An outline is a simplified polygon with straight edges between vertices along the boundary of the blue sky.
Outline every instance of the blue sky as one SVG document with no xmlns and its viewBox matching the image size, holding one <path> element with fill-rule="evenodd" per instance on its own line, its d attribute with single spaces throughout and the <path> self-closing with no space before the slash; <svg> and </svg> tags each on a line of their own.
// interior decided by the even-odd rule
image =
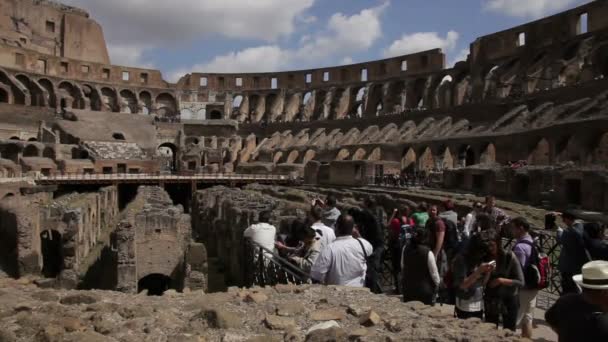
<svg viewBox="0 0 608 342">
<path fill-rule="evenodd" d="M 505 29 L 588 2 L 588 0 L 171 0 L 64 0 L 65 3 L 72 4 L 88 10 L 93 18 L 103 25 L 113 64 L 156 68 L 161 70 L 167 80 L 176 81 L 180 76 L 190 72 L 251 72 L 288 70 L 330 66 L 377 59 L 439 47 L 447 54 L 448 66 L 465 57 L 470 43 L 477 37 Z"/>
</svg>

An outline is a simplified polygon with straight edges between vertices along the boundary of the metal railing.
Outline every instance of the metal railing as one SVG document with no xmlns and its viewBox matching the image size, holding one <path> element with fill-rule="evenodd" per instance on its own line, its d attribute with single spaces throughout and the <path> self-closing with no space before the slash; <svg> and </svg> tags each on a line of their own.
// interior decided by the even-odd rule
<svg viewBox="0 0 608 342">
<path fill-rule="evenodd" d="M 153 173 L 70 173 L 61 172 L 63 173 L 39 174 L 34 178 L 39 181 L 48 181 L 52 182 L 69 181 L 101 181 L 124 180 L 170 181 L 185 181 L 208 180 L 235 181 L 271 181 L 294 182 L 299 179 L 290 175 L 282 174 L 246 174 L 224 173 L 202 173 L 188 172 L 166 173 L 161 172 Z"/>
<path fill-rule="evenodd" d="M 250 239 L 245 238 L 244 241 L 244 256 L 245 264 L 243 265 L 245 284 L 247 287 L 258 286 L 273 286 L 279 284 L 287 284 L 289 283 L 298 285 L 303 284 L 310 283 L 309 275 L 291 262 L 281 257 L 276 253 L 265 248 Z"/>
</svg>

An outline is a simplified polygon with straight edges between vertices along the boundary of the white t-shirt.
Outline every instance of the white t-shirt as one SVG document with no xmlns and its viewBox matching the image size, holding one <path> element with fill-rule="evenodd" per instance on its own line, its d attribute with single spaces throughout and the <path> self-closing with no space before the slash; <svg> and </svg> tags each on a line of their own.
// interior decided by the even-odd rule
<svg viewBox="0 0 608 342">
<path fill-rule="evenodd" d="M 317 222 L 312 225 L 312 229 L 316 231 L 317 237 L 321 244 L 320 248 L 321 252 L 327 246 L 336 240 L 335 231 L 321 222 Z"/>
<path fill-rule="evenodd" d="M 363 247 L 368 256 L 373 253 L 372 245 L 367 241 L 360 238 L 361 243 L 351 236 L 338 237 L 333 243 L 332 243 L 324 249 L 316 260 L 311 270 L 311 278 L 319 281 L 327 285 L 338 285 L 356 287 L 363 287 L 367 268 Z"/>
<path fill-rule="evenodd" d="M 275 227 L 267 223 L 259 223 L 251 226 L 244 231 L 244 237 L 249 238 L 253 241 L 265 248 L 273 252 L 275 251 L 276 229 Z"/>
</svg>

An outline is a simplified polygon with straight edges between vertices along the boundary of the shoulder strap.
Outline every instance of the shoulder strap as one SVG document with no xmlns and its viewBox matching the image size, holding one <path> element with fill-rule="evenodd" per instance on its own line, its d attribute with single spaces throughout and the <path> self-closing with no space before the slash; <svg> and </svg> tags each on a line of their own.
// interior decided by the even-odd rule
<svg viewBox="0 0 608 342">
<path fill-rule="evenodd" d="M 368 257 L 364 246 L 361 240 L 360 239 L 356 239 L 359 243 L 362 249 L 364 254 L 365 259 L 366 261 Z"/>
</svg>

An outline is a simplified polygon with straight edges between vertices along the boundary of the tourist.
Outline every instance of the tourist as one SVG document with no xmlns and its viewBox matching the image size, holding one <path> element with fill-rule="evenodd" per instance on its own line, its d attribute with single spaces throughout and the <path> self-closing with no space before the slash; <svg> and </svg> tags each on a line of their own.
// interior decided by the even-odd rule
<svg viewBox="0 0 608 342">
<path fill-rule="evenodd" d="M 327 226 L 335 230 L 336 221 L 341 214 L 340 210 L 336 208 L 337 202 L 335 196 L 329 195 L 326 199 L 325 204 L 324 202 L 323 223 Z"/>
<path fill-rule="evenodd" d="M 584 242 L 585 248 L 588 253 L 588 258 L 592 260 L 604 260 L 608 261 L 608 244 L 606 244 L 604 240 L 605 234 L 605 228 L 603 225 L 596 223 L 585 223 L 583 227 L 584 231 Z"/>
<path fill-rule="evenodd" d="M 368 256 L 368 269 L 366 277 L 366 285 L 373 293 L 382 293 L 382 289 L 380 283 L 380 279 L 382 272 L 382 261 L 384 250 L 384 233 L 382 229 L 383 225 L 379 216 L 382 216 L 381 210 L 371 198 L 366 198 L 364 202 L 365 208 L 360 212 L 356 221 L 356 225 L 355 236 L 359 235 L 373 245 L 373 253 Z"/>
<path fill-rule="evenodd" d="M 479 233 L 483 240 L 487 242 L 486 257 L 491 263 L 495 263 L 496 267 L 492 272 L 486 286 L 484 297 L 485 321 L 498 325 L 501 320 L 504 328 L 515 331 L 517 323 L 517 317 L 519 309 L 519 288 L 524 285 L 523 271 L 517 258 L 511 251 L 506 251 L 502 248 L 499 234 L 494 230 L 490 230 Z"/>
<path fill-rule="evenodd" d="M 522 216 L 511 220 L 511 234 L 516 241 L 512 251 L 518 260 L 523 271 L 527 270 L 531 262 L 535 251 L 534 240 L 529 233 L 530 229 L 530 225 Z M 532 284 L 525 283 L 525 286 L 519 291 L 519 311 L 517 317 L 517 325 L 521 327 L 522 331 L 522 337 L 532 339 L 534 313 L 538 291 Z"/>
<path fill-rule="evenodd" d="M 440 218 L 447 220 L 451 222 L 456 226 L 458 225 L 458 215 L 455 211 L 455 206 L 452 200 L 447 200 L 442 203 L 442 206 L 444 210 L 439 215 Z"/>
<path fill-rule="evenodd" d="M 341 215 L 336 222 L 336 227 L 337 239 L 321 252 L 311 270 L 311 278 L 314 280 L 326 285 L 339 285 L 357 287 L 364 287 L 367 269 L 367 262 L 366 257 L 372 254 L 373 248 L 369 242 L 360 238 L 356 239 L 353 237 L 354 225 L 354 220 L 352 216 L 348 215 Z"/>
<path fill-rule="evenodd" d="M 485 199 L 485 206 L 483 211 L 491 217 L 497 230 L 500 232 L 502 231 L 502 226 L 508 222 L 509 218 L 507 214 L 501 209 L 496 206 L 496 200 L 494 196 L 487 196 Z"/>
<path fill-rule="evenodd" d="M 410 230 L 413 225 L 413 220 L 409 216 L 410 210 L 409 206 L 404 206 L 401 210 L 395 209 L 394 210 L 388 224 L 389 232 L 389 252 L 391 257 L 391 261 L 396 293 L 400 293 L 400 287 L 399 285 L 400 279 L 399 275 L 401 266 L 402 251 L 411 236 Z"/>
<path fill-rule="evenodd" d="M 455 257 L 452 270 L 453 284 L 455 291 L 455 312 L 457 317 L 461 319 L 478 318 L 483 320 L 483 295 L 484 287 L 495 267 L 495 263 L 483 262 L 487 248 L 488 241 L 483 240 L 480 234 L 472 235 L 468 245 L 463 252 Z"/>
<path fill-rule="evenodd" d="M 271 211 L 263 211 L 259 213 L 258 219 L 258 223 L 254 224 L 247 228 L 244 232 L 244 237 L 251 239 L 255 243 L 271 252 L 275 252 L 276 229 L 273 225 L 269 224 L 271 216 Z"/>
<path fill-rule="evenodd" d="M 403 290 L 403 302 L 418 301 L 428 305 L 434 305 L 440 281 L 440 276 L 437 267 L 434 255 L 429 247 L 425 245 L 427 238 L 427 230 L 423 228 L 417 228 L 414 232 L 410 244 L 404 248 L 401 261 Z"/>
<path fill-rule="evenodd" d="M 576 275 L 573 280 L 577 284 L 583 289 L 582 294 L 568 294 L 560 297 L 552 307 L 545 313 L 545 320 L 558 335 L 559 342 L 603 342 L 608 341 L 608 261 L 592 261 L 582 266 L 582 274 Z"/>
<path fill-rule="evenodd" d="M 429 209 L 429 218 L 426 223 L 426 228 L 429 232 L 429 244 L 436 258 L 440 261 L 442 257 L 441 254 L 444 254 L 443 248 L 445 237 L 446 225 L 439 215 L 438 208 L 436 205 L 432 205 Z"/>
<path fill-rule="evenodd" d="M 315 230 L 309 227 L 305 227 L 302 232 L 302 244 L 300 248 L 293 250 L 288 259 L 301 269 L 308 274 L 310 273 L 311 269 L 319 255 L 322 249 L 321 244 L 321 240 L 317 239 L 317 234 Z"/>
<path fill-rule="evenodd" d="M 569 212 L 565 212 L 560 215 L 566 227 L 565 229 L 559 228 L 557 234 L 557 242 L 562 245 L 558 263 L 558 269 L 561 274 L 562 295 L 570 293 L 579 293 L 579 289 L 571 278 L 576 274 L 580 274 L 582 266 L 590 260 L 586 254 L 583 236 L 584 232 L 582 222 L 578 221 L 573 213 Z"/>
<path fill-rule="evenodd" d="M 327 226 L 322 222 L 323 216 L 323 209 L 319 206 L 312 206 L 310 214 L 313 221 L 312 228 L 317 234 L 320 242 L 320 246 L 321 250 L 322 250 L 336 239 L 335 233 L 333 229 Z"/>
<path fill-rule="evenodd" d="M 424 228 L 429 217 L 428 211 L 428 207 L 426 202 L 420 202 L 416 210 L 412 215 L 412 219 L 414 220 L 416 227 L 420 228 Z"/>
<path fill-rule="evenodd" d="M 481 213 L 483 209 L 483 205 L 479 202 L 475 202 L 473 205 L 472 210 L 465 216 L 464 223 L 464 232 L 467 237 L 469 237 L 474 229 L 477 215 Z"/>
</svg>

